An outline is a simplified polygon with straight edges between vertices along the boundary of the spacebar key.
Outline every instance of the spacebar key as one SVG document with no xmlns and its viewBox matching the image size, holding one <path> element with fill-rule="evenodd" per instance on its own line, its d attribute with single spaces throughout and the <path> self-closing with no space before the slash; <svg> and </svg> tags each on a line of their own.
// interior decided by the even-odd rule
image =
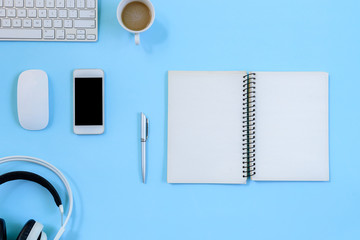
<svg viewBox="0 0 360 240">
<path fill-rule="evenodd" d="M 0 29 L 0 39 L 41 39 L 42 37 L 42 33 L 40 29 L 36 30 L 30 29 Z"/>
</svg>

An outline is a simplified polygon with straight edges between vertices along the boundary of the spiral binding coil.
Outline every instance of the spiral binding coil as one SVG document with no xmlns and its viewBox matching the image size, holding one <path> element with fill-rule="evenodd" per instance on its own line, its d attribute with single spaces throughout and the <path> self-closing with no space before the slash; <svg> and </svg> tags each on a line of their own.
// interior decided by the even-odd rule
<svg viewBox="0 0 360 240">
<path fill-rule="evenodd" d="M 243 177 L 248 177 L 252 176 L 256 174 L 255 169 L 256 171 L 255 164 L 255 103 L 256 77 L 256 73 L 250 73 L 242 77 L 243 79 L 243 123 L 243 128 L 242 132 L 243 142 L 242 146 L 243 154 L 243 173 L 244 173 Z"/>
</svg>

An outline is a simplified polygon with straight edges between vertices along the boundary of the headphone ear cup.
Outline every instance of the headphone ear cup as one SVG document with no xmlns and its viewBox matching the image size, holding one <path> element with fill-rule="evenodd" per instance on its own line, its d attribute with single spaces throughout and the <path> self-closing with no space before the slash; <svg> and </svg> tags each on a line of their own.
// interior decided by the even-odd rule
<svg viewBox="0 0 360 240">
<path fill-rule="evenodd" d="M 40 239 L 42 233 L 43 227 L 43 226 L 41 223 L 37 222 L 34 220 L 29 220 L 25 225 L 18 236 L 16 240 L 36 240 Z"/>
<path fill-rule="evenodd" d="M 0 217 L 0 240 L 7 240 L 6 226 L 5 223 L 4 219 L 1 219 Z"/>
<path fill-rule="evenodd" d="M 39 240 L 47 240 L 47 236 L 45 232 L 42 232 Z"/>
</svg>

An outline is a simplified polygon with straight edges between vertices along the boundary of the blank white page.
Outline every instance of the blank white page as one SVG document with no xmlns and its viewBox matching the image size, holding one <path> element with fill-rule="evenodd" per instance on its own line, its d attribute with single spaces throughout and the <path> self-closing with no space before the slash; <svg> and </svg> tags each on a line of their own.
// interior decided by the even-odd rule
<svg viewBox="0 0 360 240">
<path fill-rule="evenodd" d="M 242 150 L 242 125 L 243 77 L 247 72 L 233 72 L 169 71 L 168 78 L 168 183 L 246 183 L 246 178 L 243 177 Z"/>
<path fill-rule="evenodd" d="M 329 181 L 328 119 L 328 74 L 319 72 L 256 72 L 256 175 L 250 179 L 257 180 L 280 181 Z"/>
</svg>

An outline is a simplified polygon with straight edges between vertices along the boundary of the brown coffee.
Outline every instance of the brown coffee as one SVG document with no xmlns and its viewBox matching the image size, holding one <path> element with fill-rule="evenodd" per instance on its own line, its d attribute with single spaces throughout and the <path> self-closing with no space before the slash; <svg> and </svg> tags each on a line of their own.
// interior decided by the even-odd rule
<svg viewBox="0 0 360 240">
<path fill-rule="evenodd" d="M 141 2 L 136 1 L 130 3 L 126 5 L 122 12 L 121 18 L 122 17 L 123 24 L 129 29 L 135 31 L 140 31 L 144 29 L 150 24 L 151 20 L 151 12 L 149 8 L 145 4 Z"/>
</svg>

